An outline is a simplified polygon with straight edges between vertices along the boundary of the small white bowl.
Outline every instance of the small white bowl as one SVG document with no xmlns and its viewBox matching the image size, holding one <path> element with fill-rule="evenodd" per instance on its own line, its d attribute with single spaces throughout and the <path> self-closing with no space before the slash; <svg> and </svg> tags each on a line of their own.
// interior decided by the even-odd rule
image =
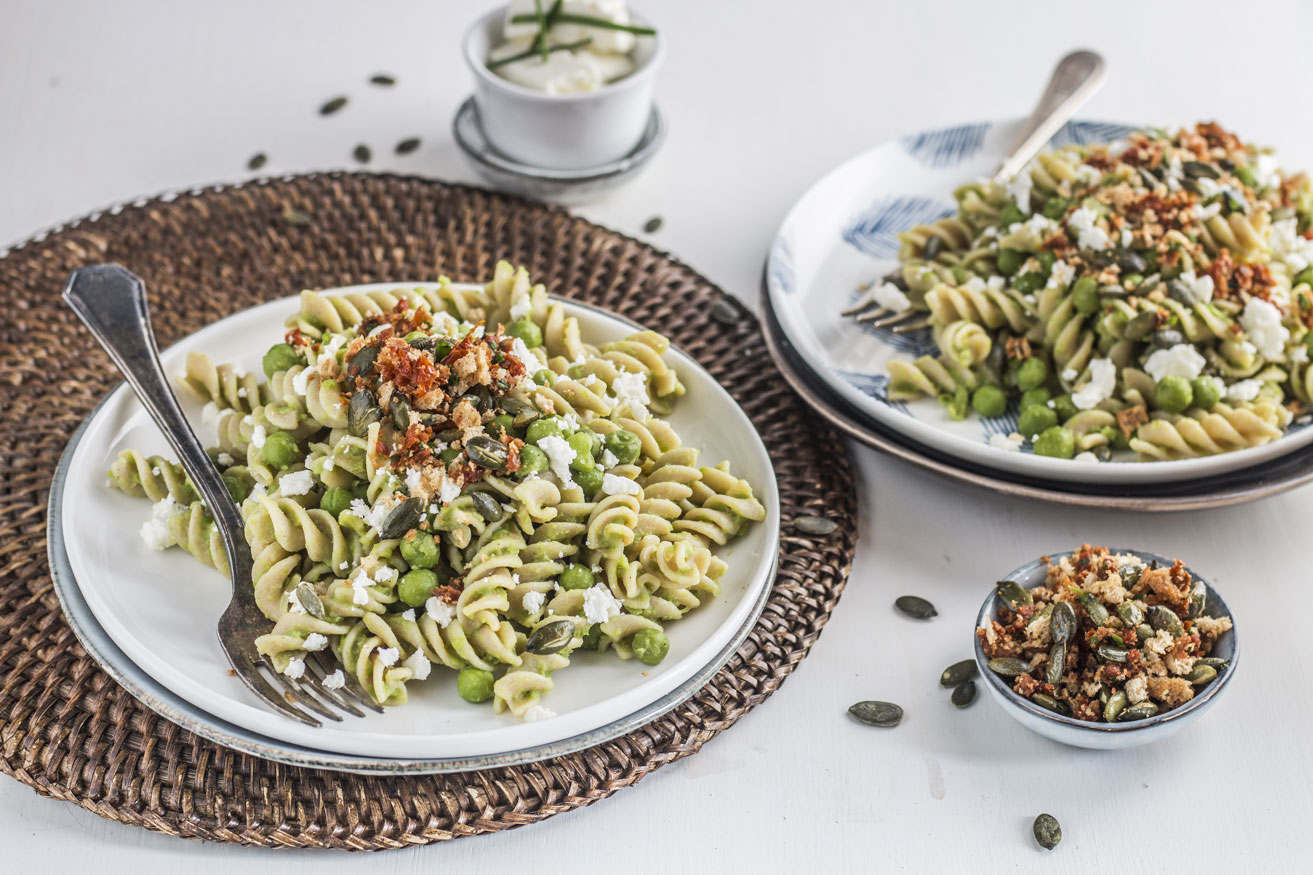
<svg viewBox="0 0 1313 875">
<path fill-rule="evenodd" d="M 502 41 L 505 6 L 486 14 L 469 29 L 463 41 L 464 57 L 475 79 L 475 96 L 484 132 L 496 150 L 519 162 L 543 169 L 576 170 L 591 168 L 621 159 L 633 150 L 643 136 L 650 119 L 654 78 L 665 54 L 661 36 L 638 37 L 633 53 L 636 69 L 628 75 L 593 92 L 553 96 L 514 84 L 487 68 L 489 50 Z M 645 25 L 646 20 L 633 15 L 634 22 Z"/>
<path fill-rule="evenodd" d="M 1192 699 L 1178 707 L 1146 719 L 1116 723 L 1091 722 L 1061 715 L 1042 708 L 1016 693 L 1006 682 L 988 668 L 988 660 L 978 637 L 973 632 L 975 660 L 984 686 L 1008 714 L 1028 729 L 1060 743 L 1083 748 L 1107 750 L 1128 748 L 1163 740 L 1198 720 L 1215 701 L 1234 675 L 1238 663 L 1239 645 L 1233 618 L 1226 604 L 1205 579 L 1207 590 L 1205 616 L 1232 618 L 1234 628 L 1220 636 L 1210 655 L 1229 661 L 1213 681 L 1198 690 Z M 1035 560 L 1009 574 L 1005 579 L 1014 580 L 1028 590 L 1044 583 L 1047 567 L 1041 560 Z M 980 628 L 988 620 L 997 619 L 1001 604 L 992 590 L 978 614 L 975 629 Z M 1114 554 L 1131 553 L 1146 563 L 1156 560 L 1163 565 L 1172 565 L 1172 560 L 1147 552 L 1114 548 Z M 1070 553 L 1048 554 L 1055 560 Z M 1192 579 L 1204 580 L 1187 567 Z"/>
</svg>

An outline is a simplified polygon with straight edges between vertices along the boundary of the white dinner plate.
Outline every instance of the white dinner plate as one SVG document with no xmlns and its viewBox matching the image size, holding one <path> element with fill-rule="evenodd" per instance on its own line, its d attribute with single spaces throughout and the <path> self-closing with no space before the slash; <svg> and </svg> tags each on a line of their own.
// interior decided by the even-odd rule
<svg viewBox="0 0 1313 875">
<path fill-rule="evenodd" d="M 727 646 L 754 622 L 771 582 L 778 545 L 780 501 L 768 453 L 746 415 L 726 391 L 688 356 L 672 348 L 667 357 L 688 389 L 669 419 L 687 445 L 701 448 L 703 465 L 729 459 L 737 475 L 746 478 L 767 510 L 767 519 L 718 552 L 728 563 L 721 594 L 667 627 L 671 652 L 661 664 L 651 667 L 607 653 L 577 653 L 568 667 L 554 675 L 555 687 L 543 700 L 559 716 L 527 723 L 459 699 L 452 674 L 439 667 L 429 681 L 408 684 L 408 704 L 314 729 L 269 711 L 228 669 L 214 630 L 231 592 L 226 579 L 178 548 L 159 553 L 146 548 L 137 531 L 150 514 L 150 503 L 121 494 L 107 484 L 106 472 L 119 451 L 132 446 L 148 454 L 170 455 L 166 443 L 126 384 L 116 389 L 92 415 L 68 461 L 59 516 L 71 570 L 80 591 L 105 634 L 141 670 L 194 708 L 259 735 L 316 750 L 373 758 L 475 760 L 541 750 L 544 756 L 563 752 L 563 743 L 580 738 L 579 747 L 598 743 L 597 730 L 603 727 L 631 728 L 625 718 L 640 712 L 649 720 L 696 692 L 689 680 L 706 677 L 733 654 Z M 167 374 L 179 374 L 188 351 L 199 351 L 257 372 L 263 352 L 282 337 L 284 319 L 300 306 L 296 297 L 271 302 L 229 317 L 180 341 L 160 355 Z M 601 343 L 628 335 L 635 327 L 614 316 L 567 302 L 586 342 Z M 183 406 L 204 443 L 214 438 L 200 423 L 200 404 L 183 398 Z M 433 285 L 388 283 L 354 287 L 329 293 Z"/>
<path fill-rule="evenodd" d="M 887 362 L 894 357 L 910 359 L 936 350 L 929 330 L 903 336 L 841 317 L 839 312 L 858 298 L 858 286 L 879 280 L 897 265 L 897 232 L 956 212 L 952 191 L 965 182 L 993 175 L 1022 123 L 1015 120 L 979 123 L 909 135 L 874 148 L 842 164 L 813 185 L 789 211 L 773 241 L 768 260 L 767 285 L 770 303 L 786 337 L 831 389 L 872 418 L 916 442 L 964 460 L 1014 474 L 1065 482 L 1134 484 L 1189 480 L 1236 470 L 1267 461 L 1313 442 L 1313 428 L 1296 424 L 1278 440 L 1263 446 L 1202 458 L 1176 461 L 1084 463 L 1033 455 L 1027 444 L 1021 453 L 991 447 L 989 437 L 1016 431 L 1016 412 L 987 420 L 975 414 L 956 422 L 933 398 L 909 402 L 888 400 Z M 1052 140 L 1051 146 L 1115 140 L 1136 129 L 1126 124 L 1077 121 L 1066 124 Z"/>
</svg>

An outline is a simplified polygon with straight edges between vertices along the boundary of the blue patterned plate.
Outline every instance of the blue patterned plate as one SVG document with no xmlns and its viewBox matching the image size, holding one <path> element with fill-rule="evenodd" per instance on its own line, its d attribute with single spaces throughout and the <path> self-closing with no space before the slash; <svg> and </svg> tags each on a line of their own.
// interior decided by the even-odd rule
<svg viewBox="0 0 1313 875">
<path fill-rule="evenodd" d="M 836 168 L 812 186 L 790 210 L 773 241 L 767 263 L 766 283 L 770 304 L 789 342 L 833 391 L 859 411 L 916 444 L 998 471 L 1057 482 L 1096 484 L 1142 484 L 1193 480 L 1252 466 L 1313 443 L 1313 428 L 1297 425 L 1274 443 L 1216 456 L 1181 461 L 1084 463 L 1032 455 L 1028 441 L 1018 453 L 992 447 L 988 439 L 1016 431 L 1015 412 L 987 420 L 974 415 L 963 421 L 953 421 L 942 406 L 929 399 L 909 403 L 889 400 L 886 364 L 893 357 L 913 358 L 936 350 L 929 330 L 905 335 L 842 318 L 838 313 L 857 299 L 860 286 L 880 279 L 897 265 L 897 232 L 955 213 L 952 191 L 964 182 L 993 175 L 1022 122 L 1017 120 L 971 124 L 909 135 L 867 151 Z M 1075 121 L 1065 125 L 1053 139 L 1053 146 L 1115 140 L 1135 129 L 1127 124 Z"/>
</svg>

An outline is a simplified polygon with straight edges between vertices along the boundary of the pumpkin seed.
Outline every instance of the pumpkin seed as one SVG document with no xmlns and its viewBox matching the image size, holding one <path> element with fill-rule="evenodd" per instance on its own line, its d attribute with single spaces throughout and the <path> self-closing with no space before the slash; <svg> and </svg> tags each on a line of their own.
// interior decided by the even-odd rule
<svg viewBox="0 0 1313 875">
<path fill-rule="evenodd" d="M 1142 644 L 1156 636 L 1153 628 L 1146 623 L 1142 623 L 1136 626 L 1137 640 L 1138 644 Z"/>
<path fill-rule="evenodd" d="M 310 217 L 305 213 L 290 206 L 285 206 L 281 213 L 282 220 L 289 225 L 296 226 L 301 226 L 308 225 L 311 221 Z"/>
<path fill-rule="evenodd" d="M 931 602 L 918 596 L 904 595 L 896 599 L 894 604 L 896 608 L 907 616 L 923 620 L 937 616 L 937 610 Z"/>
<path fill-rule="evenodd" d="M 1098 291 L 1099 295 L 1103 297 L 1113 297 L 1122 298 L 1127 297 L 1128 293 L 1122 285 L 1115 283 L 1110 283 L 1099 286 Z"/>
<path fill-rule="evenodd" d="M 252 156 L 247 163 L 247 168 L 250 170 L 257 170 L 263 167 L 267 162 L 267 155 L 263 151 Z"/>
<path fill-rule="evenodd" d="M 1064 645 L 1070 642 L 1076 630 L 1077 624 L 1077 619 L 1074 609 L 1068 601 L 1059 601 L 1053 607 L 1050 617 L 1050 632 L 1054 641 Z"/>
<path fill-rule="evenodd" d="M 365 375 L 374 369 L 381 347 L 368 345 L 360 348 L 351 358 L 348 363 L 347 372 L 349 377 L 356 377 Z"/>
<path fill-rule="evenodd" d="M 1180 280 L 1171 280 L 1168 284 L 1168 294 L 1170 298 L 1188 307 L 1193 307 L 1195 301 L 1191 288 Z"/>
<path fill-rule="evenodd" d="M 1158 314 L 1156 310 L 1142 312 L 1132 319 L 1125 325 L 1124 335 L 1127 339 L 1140 340 L 1151 334 L 1158 325 Z"/>
<path fill-rule="evenodd" d="M 943 240 L 937 236 L 932 235 L 927 240 L 923 247 L 922 257 L 927 261 L 933 261 L 943 250 Z"/>
<path fill-rule="evenodd" d="M 300 604 L 310 616 L 321 620 L 325 618 L 325 610 L 321 600 L 310 583 L 301 582 L 297 587 L 295 591 L 297 599 Z"/>
<path fill-rule="evenodd" d="M 333 114 L 341 110 L 347 103 L 349 99 L 345 96 L 338 96 L 324 103 L 319 109 L 319 113 L 325 116 Z"/>
<path fill-rule="evenodd" d="M 1069 703 L 1044 693 L 1035 693 L 1029 698 L 1033 703 L 1045 709 L 1064 716 L 1072 716 L 1072 709 Z"/>
<path fill-rule="evenodd" d="M 880 701 L 862 701 L 850 706 L 848 711 L 853 717 L 864 724 L 888 728 L 896 726 L 900 723 L 904 715 L 903 709 L 896 704 Z"/>
<path fill-rule="evenodd" d="M 1128 250 L 1118 250 L 1116 257 L 1116 262 L 1121 269 L 1123 275 L 1128 274 L 1142 274 L 1147 265 L 1143 257 L 1134 251 Z"/>
<path fill-rule="evenodd" d="M 420 138 L 408 138 L 401 141 L 396 145 L 395 150 L 396 154 L 401 155 L 409 154 L 417 150 L 421 144 Z"/>
<path fill-rule="evenodd" d="M 799 517 L 794 520 L 794 527 L 807 534 L 818 535 L 829 535 L 839 527 L 835 521 L 821 517 L 808 515 Z"/>
<path fill-rule="evenodd" d="M 372 157 L 372 153 L 369 147 L 363 143 L 353 148 L 352 155 L 355 160 L 362 164 L 369 163 Z"/>
<path fill-rule="evenodd" d="M 1149 624 L 1156 630 L 1166 630 L 1175 638 L 1184 634 L 1184 627 L 1182 621 L 1174 611 L 1164 605 L 1150 605 L 1147 614 Z"/>
<path fill-rule="evenodd" d="M 397 81 L 394 76 L 387 74 L 376 74 L 370 78 L 369 82 L 375 85 L 387 87 L 395 85 Z"/>
<path fill-rule="evenodd" d="M 1034 836 L 1038 844 L 1046 850 L 1051 850 L 1059 844 L 1062 838 L 1060 823 L 1051 814 L 1043 813 L 1036 817 L 1032 830 Z"/>
<path fill-rule="evenodd" d="M 1106 626 L 1110 619 L 1110 615 L 1106 607 L 1092 594 L 1084 592 L 1077 597 L 1086 611 L 1092 623 L 1096 626 Z"/>
<path fill-rule="evenodd" d="M 1112 458 L 1112 450 L 1106 445 L 1099 445 L 1094 447 L 1092 451 L 1096 458 L 1100 462 L 1109 462 Z"/>
<path fill-rule="evenodd" d="M 575 636 L 576 627 L 574 622 L 570 620 L 557 620 L 538 627 L 529 637 L 525 647 L 527 652 L 540 655 L 546 655 L 558 652 L 568 646 Z M 485 493 L 476 493 L 476 495 L 485 495 Z"/>
<path fill-rule="evenodd" d="M 941 675 L 940 682 L 941 687 L 956 687 L 977 676 L 979 670 L 976 663 L 972 658 L 955 663 L 944 670 Z"/>
<path fill-rule="evenodd" d="M 967 680 L 955 687 L 951 695 L 950 699 L 953 705 L 959 708 L 965 708 L 972 704 L 976 696 L 977 688 L 974 680 Z"/>
<path fill-rule="evenodd" d="M 711 318 L 716 322 L 723 325 L 730 326 L 738 324 L 741 318 L 738 310 L 730 301 L 719 299 L 712 304 L 710 311 Z"/>
<path fill-rule="evenodd" d="M 1023 605 L 1033 605 L 1034 601 L 1031 593 L 1017 582 L 1012 580 L 997 581 L 995 592 L 997 597 L 1004 601 L 1011 610 L 1015 611 Z"/>
<path fill-rule="evenodd" d="M 1027 661 L 1009 657 L 996 657 L 988 661 L 989 669 L 999 675 L 1011 678 L 1030 672 L 1030 666 Z"/>
<path fill-rule="evenodd" d="M 1137 170 L 1145 186 L 1152 191 L 1160 181 L 1147 167 L 1139 166 Z"/>
<path fill-rule="evenodd" d="M 646 221 L 643 226 L 644 233 L 654 233 L 662 227 L 663 223 L 662 217 L 658 216 L 653 216 Z"/>
<path fill-rule="evenodd" d="M 1198 661 L 1198 664 L 1211 666 L 1220 672 L 1229 666 L 1229 660 L 1218 657 L 1204 657 Z"/>
<path fill-rule="evenodd" d="M 1134 586 L 1138 583 L 1140 576 L 1144 570 L 1142 565 L 1129 565 L 1122 569 L 1119 575 L 1121 578 L 1123 586 L 1129 588 Z"/>
<path fill-rule="evenodd" d="M 1055 643 L 1050 650 L 1048 663 L 1046 667 L 1045 678 L 1046 682 L 1055 686 L 1059 684 L 1065 671 L 1066 663 L 1066 649 L 1064 643 Z"/>
<path fill-rule="evenodd" d="M 485 492 L 474 492 L 472 498 L 477 512 L 488 522 L 494 522 L 502 516 L 503 511 L 500 504 L 490 495 Z"/>
<path fill-rule="evenodd" d="M 1154 348 L 1161 349 L 1167 349 L 1185 342 L 1184 335 L 1178 330 L 1171 328 L 1164 328 L 1155 332 L 1152 337 L 1151 343 Z"/>
<path fill-rule="evenodd" d="M 410 412 L 410 406 L 407 401 L 402 398 L 395 398 L 391 403 L 390 412 L 394 427 L 399 430 L 404 432 L 409 426 L 410 422 L 409 416 Z"/>
<path fill-rule="evenodd" d="M 1098 647 L 1096 651 L 1099 657 L 1109 662 L 1124 663 L 1128 657 L 1128 650 L 1109 642 L 1105 642 Z"/>
<path fill-rule="evenodd" d="M 1206 605 L 1207 595 L 1207 586 L 1201 581 L 1195 581 L 1191 589 L 1187 613 L 1187 618 L 1194 620 L 1201 615 Z"/>
<path fill-rule="evenodd" d="M 1137 704 L 1129 706 L 1120 712 L 1116 718 L 1116 722 L 1126 722 L 1143 719 L 1155 716 L 1158 712 L 1158 706 L 1151 701 L 1146 700 Z"/>
<path fill-rule="evenodd" d="M 1203 178 L 1207 178 L 1215 180 L 1220 178 L 1221 174 L 1219 169 L 1210 163 L 1191 160 L 1182 163 L 1182 170 L 1186 177 L 1192 179 Z"/>
<path fill-rule="evenodd" d="M 1186 678 L 1191 684 L 1197 686 L 1207 684 L 1216 678 L 1218 674 L 1217 669 L 1212 666 L 1204 664 L 1196 664 Z"/>
<path fill-rule="evenodd" d="M 395 539 L 403 536 L 418 525 L 422 516 L 424 503 L 419 497 L 411 497 L 406 499 L 395 506 L 387 513 L 379 530 L 380 537 L 384 539 Z"/>
<path fill-rule="evenodd" d="M 1144 621 L 1144 613 L 1137 603 L 1129 601 L 1124 601 L 1117 606 L 1116 610 L 1118 615 L 1127 627 L 1133 627 L 1138 625 Z"/>
<path fill-rule="evenodd" d="M 1117 720 L 1119 714 L 1128 706 L 1129 702 L 1127 694 L 1123 691 L 1119 690 L 1111 695 L 1108 699 L 1104 707 L 1103 714 L 1103 719 L 1107 722 L 1113 722 Z"/>
<path fill-rule="evenodd" d="M 472 438 L 466 443 L 465 452 L 469 459 L 476 464 L 492 470 L 500 470 L 505 467 L 508 461 L 508 451 L 505 445 L 499 441 L 486 435 L 479 435 Z"/>
<path fill-rule="evenodd" d="M 353 394 L 348 405 L 348 429 L 353 436 L 361 437 L 365 435 L 370 424 L 381 420 L 382 412 L 372 392 L 367 389 L 361 389 Z"/>
</svg>

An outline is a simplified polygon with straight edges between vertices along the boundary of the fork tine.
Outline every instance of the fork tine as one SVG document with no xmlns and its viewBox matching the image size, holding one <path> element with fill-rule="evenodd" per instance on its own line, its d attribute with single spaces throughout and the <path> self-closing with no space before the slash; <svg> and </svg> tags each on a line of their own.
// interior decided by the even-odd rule
<svg viewBox="0 0 1313 875">
<path fill-rule="evenodd" d="M 385 709 L 363 690 L 355 678 L 351 673 L 343 671 L 346 683 L 340 691 L 344 694 L 348 694 L 359 704 L 377 713 L 384 713 Z M 319 653 L 317 663 L 319 669 L 327 674 L 328 668 L 327 657 Z"/>
<path fill-rule="evenodd" d="M 864 292 L 854 304 L 841 311 L 841 316 L 848 317 L 867 309 L 872 305 L 876 303 L 874 297 L 874 287 L 870 287 Z"/>
<path fill-rule="evenodd" d="M 230 659 L 238 675 L 254 693 L 283 714 L 313 727 L 319 727 L 323 724 L 311 715 L 288 702 L 268 681 L 260 672 L 255 660 Z"/>
<path fill-rule="evenodd" d="M 301 704 L 324 717 L 339 722 L 343 720 L 341 716 L 309 694 L 300 684 L 293 681 L 277 671 L 269 658 L 265 657 L 262 661 L 264 665 L 287 693 Z"/>
<path fill-rule="evenodd" d="M 358 708 L 336 690 L 328 688 L 323 682 L 324 678 L 329 674 L 324 665 L 322 654 L 315 654 L 314 657 L 306 657 L 305 664 L 312 670 L 313 676 L 309 682 L 317 695 L 322 699 L 326 699 L 354 716 L 364 717 L 365 713 Z M 303 683 L 307 682 L 305 677 L 302 678 Z"/>
<path fill-rule="evenodd" d="M 932 323 L 928 317 L 914 322 L 904 323 L 896 326 L 891 330 L 896 334 L 901 334 L 910 333 L 930 327 Z"/>
</svg>

